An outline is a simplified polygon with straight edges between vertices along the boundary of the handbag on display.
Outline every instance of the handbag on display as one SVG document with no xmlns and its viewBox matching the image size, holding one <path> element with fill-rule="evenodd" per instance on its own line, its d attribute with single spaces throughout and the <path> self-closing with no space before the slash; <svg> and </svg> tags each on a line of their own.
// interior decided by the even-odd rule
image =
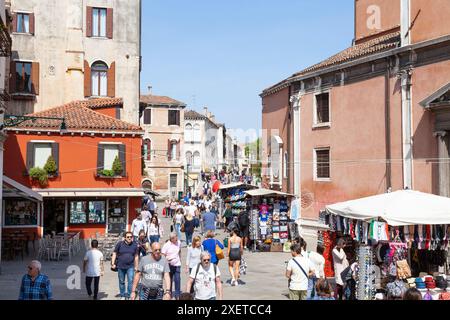
<svg viewBox="0 0 450 320">
<path fill-rule="evenodd" d="M 397 275 L 399 279 L 406 279 L 411 277 L 411 270 L 406 260 L 400 260 L 396 262 L 397 268 Z"/>
</svg>

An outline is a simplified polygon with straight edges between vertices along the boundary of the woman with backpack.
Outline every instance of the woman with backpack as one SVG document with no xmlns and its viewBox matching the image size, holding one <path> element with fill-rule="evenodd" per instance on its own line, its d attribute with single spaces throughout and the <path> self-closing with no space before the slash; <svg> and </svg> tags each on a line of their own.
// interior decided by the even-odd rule
<svg viewBox="0 0 450 320">
<path fill-rule="evenodd" d="M 229 270 L 232 277 L 231 282 L 231 286 L 238 286 L 239 282 L 240 271 L 240 267 L 241 259 L 243 254 L 243 250 L 242 239 L 238 236 L 239 232 L 236 228 L 231 231 L 229 242 L 228 240 L 228 254 L 229 262 L 228 260 Z"/>
<path fill-rule="evenodd" d="M 158 218 L 155 216 L 153 216 L 149 225 L 148 232 L 150 243 L 151 244 L 155 242 L 159 242 L 161 236 L 162 237 L 164 233 L 164 231 L 162 226 L 159 222 Z"/>
</svg>

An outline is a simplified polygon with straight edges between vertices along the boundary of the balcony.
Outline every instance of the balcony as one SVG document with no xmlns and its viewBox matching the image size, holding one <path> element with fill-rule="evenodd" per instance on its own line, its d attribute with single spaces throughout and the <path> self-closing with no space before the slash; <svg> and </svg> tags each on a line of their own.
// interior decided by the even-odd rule
<svg viewBox="0 0 450 320">
<path fill-rule="evenodd" d="M 8 31 L 8 28 L 0 16 L 0 56 L 3 57 L 7 57 L 11 56 L 11 49 L 12 41 Z"/>
</svg>

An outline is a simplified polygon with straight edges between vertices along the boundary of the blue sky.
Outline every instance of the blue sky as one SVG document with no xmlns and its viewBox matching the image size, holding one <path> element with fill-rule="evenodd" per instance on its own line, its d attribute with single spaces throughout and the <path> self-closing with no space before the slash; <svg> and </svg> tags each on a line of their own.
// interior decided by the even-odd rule
<svg viewBox="0 0 450 320">
<path fill-rule="evenodd" d="M 152 93 L 156 95 L 166 95 L 186 103 L 189 109 L 201 111 L 205 105 L 215 114 L 218 121 L 224 123 L 227 128 L 261 128 L 261 99 L 259 95 L 263 89 L 276 83 L 296 72 L 320 61 L 351 45 L 354 32 L 353 14 L 354 16 L 353 0 L 229 0 L 225 1 L 213 0 L 143 0 L 142 25 L 142 43 L 143 69 L 141 75 L 141 91 L 146 94 L 148 85 L 153 85 Z"/>
</svg>

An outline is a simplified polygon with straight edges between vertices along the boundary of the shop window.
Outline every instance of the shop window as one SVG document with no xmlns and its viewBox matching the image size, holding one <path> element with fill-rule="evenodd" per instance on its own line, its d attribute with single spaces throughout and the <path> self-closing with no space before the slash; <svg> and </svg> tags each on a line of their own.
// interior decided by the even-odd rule
<svg viewBox="0 0 450 320">
<path fill-rule="evenodd" d="M 315 180 L 329 180 L 330 178 L 330 149 L 326 148 L 328 149 L 315 149 L 314 156 L 314 167 L 315 173 L 314 171 Z"/>
<path fill-rule="evenodd" d="M 37 205 L 34 201 L 19 199 L 6 199 L 4 213 L 5 211 L 5 226 L 36 226 L 38 223 Z"/>
<path fill-rule="evenodd" d="M 96 62 L 92 65 L 91 72 L 92 97 L 93 96 L 105 97 L 109 94 L 107 94 L 108 80 L 108 66 L 103 62 Z"/>
<path fill-rule="evenodd" d="M 105 215 L 106 201 L 70 201 L 70 224 L 105 224 Z"/>
<path fill-rule="evenodd" d="M 118 234 L 126 231 L 126 227 L 127 205 L 127 201 L 124 199 L 110 199 L 108 203 L 108 233 L 113 233 Z"/>
<path fill-rule="evenodd" d="M 168 125 L 180 125 L 180 111 L 178 110 L 168 110 Z"/>
</svg>

